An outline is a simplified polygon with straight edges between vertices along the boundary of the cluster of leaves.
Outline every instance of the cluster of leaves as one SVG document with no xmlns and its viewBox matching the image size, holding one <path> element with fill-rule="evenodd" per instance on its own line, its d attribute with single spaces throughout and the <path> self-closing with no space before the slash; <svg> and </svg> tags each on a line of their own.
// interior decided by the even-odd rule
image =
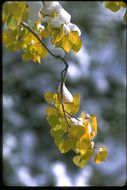
<svg viewBox="0 0 127 190">
<path fill-rule="evenodd" d="M 46 26 L 46 27 L 42 33 L 42 38 L 50 37 L 51 35 L 51 40 L 52 44 L 56 46 L 57 47 L 63 48 L 63 50 L 67 53 L 68 53 L 72 50 L 76 53 L 81 49 L 82 45 L 82 43 L 77 31 L 71 31 L 70 33 L 66 34 L 64 30 L 63 24 L 62 23 L 60 28 L 53 28 L 50 23 Z"/>
<path fill-rule="evenodd" d="M 22 49 L 24 52 L 22 56 L 23 61 L 27 61 L 31 60 L 35 62 L 41 63 L 41 59 L 46 57 L 48 55 L 48 51 L 47 50 L 33 34 L 26 28 L 22 25 L 22 22 L 27 22 L 29 14 L 29 6 L 24 1 L 22 2 L 14 1 L 16 2 L 5 2 L 3 5 L 3 10 L 2 14 L 3 18 L 3 42 L 8 49 L 12 51 L 18 51 Z M 72 48 L 77 53 L 80 49 L 82 45 L 80 38 L 78 35 L 78 32 L 74 31 L 70 32 L 69 34 L 65 34 L 62 24 L 60 28 L 52 28 L 50 24 L 48 22 L 46 27 L 42 26 L 41 19 L 39 19 L 33 24 L 32 28 L 34 31 L 42 41 L 46 38 L 51 37 L 51 40 L 52 44 L 63 49 L 65 52 L 69 53 Z"/>
<path fill-rule="evenodd" d="M 122 8 L 126 8 L 127 6 L 126 2 L 122 1 L 104 1 L 104 3 L 105 7 L 109 9 L 114 12 L 116 12 L 120 10 Z M 125 10 L 124 19 L 125 23 L 127 20 L 127 13 Z"/>
<path fill-rule="evenodd" d="M 55 47 L 62 48 L 67 54 L 72 50 L 76 53 L 81 49 L 82 43 L 78 31 L 69 31 L 68 34 L 65 30 L 63 22 L 59 28 L 54 26 L 49 22 L 45 23 L 41 22 L 46 15 L 42 15 L 42 18 L 36 20 L 30 28 L 27 23 L 29 15 L 29 7 L 26 2 L 14 1 L 16 2 L 5 2 L 3 6 L 3 41 L 6 47 L 10 50 L 14 51 L 18 51 L 22 49 L 24 52 L 22 56 L 23 60 L 26 61 L 31 60 L 35 62 L 41 63 L 41 59 L 46 57 L 50 52 L 46 46 L 42 43 L 45 38 L 51 38 L 51 42 Z M 84 111 L 79 118 L 72 117 L 73 114 L 77 114 L 79 110 L 80 100 L 80 94 L 77 94 L 72 97 L 74 99 L 71 101 L 65 101 L 62 97 L 62 91 L 58 93 L 54 93 L 48 92 L 44 95 L 47 102 L 52 104 L 52 107 L 47 107 L 46 111 L 49 124 L 51 127 L 50 133 L 54 138 L 55 143 L 58 147 L 61 153 L 65 153 L 71 150 L 73 150 L 76 154 L 73 159 L 73 162 L 78 166 L 82 168 L 87 164 L 90 159 L 94 156 L 94 161 L 98 164 L 106 160 L 108 154 L 104 146 L 96 148 L 96 146 L 92 140 L 94 139 L 97 134 L 97 120 L 95 115 L 85 115 Z M 51 16 L 53 18 L 58 16 L 55 11 Z"/>
<path fill-rule="evenodd" d="M 78 166 L 81 168 L 84 168 L 90 159 L 91 160 L 94 156 L 94 160 L 97 165 L 103 161 L 105 161 L 108 155 L 106 148 L 103 146 L 96 146 L 93 140 L 97 134 L 97 120 L 95 115 L 89 115 L 89 118 L 83 111 L 81 114 L 80 118 L 76 118 L 72 117 L 73 114 L 77 114 L 79 110 L 80 102 L 80 94 L 76 94 L 73 96 L 73 100 L 74 101 L 70 102 L 63 101 L 64 109 L 63 111 L 63 109 L 61 99 L 61 94 L 59 93 L 46 92 L 44 96 L 46 101 L 52 105 L 52 106 L 46 108 L 47 119 L 50 126 L 51 126 L 50 133 L 53 137 L 54 141 L 58 148 L 61 153 L 65 153 L 72 150 L 77 154 L 73 158 L 73 162 Z"/>
</svg>

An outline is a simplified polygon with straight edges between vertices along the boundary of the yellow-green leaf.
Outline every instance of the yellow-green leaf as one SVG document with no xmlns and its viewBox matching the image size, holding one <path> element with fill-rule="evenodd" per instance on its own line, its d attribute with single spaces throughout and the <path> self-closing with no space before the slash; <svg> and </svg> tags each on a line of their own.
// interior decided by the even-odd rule
<svg viewBox="0 0 127 190">
<path fill-rule="evenodd" d="M 77 141 L 76 145 L 76 149 L 77 148 L 79 153 L 82 155 L 86 153 L 89 147 L 90 149 L 91 145 L 91 141 L 90 140 L 86 140 L 85 139 Z"/>
<path fill-rule="evenodd" d="M 55 126 L 60 124 L 59 117 L 56 115 L 50 115 L 52 116 L 48 117 L 47 118 L 49 124 L 52 128 L 55 127 L 57 127 Z"/>
<path fill-rule="evenodd" d="M 80 126 L 71 126 L 71 128 L 69 128 L 69 132 L 70 136 L 74 137 L 78 139 L 80 139 L 83 135 L 85 132 L 85 128 Z"/>
<path fill-rule="evenodd" d="M 75 94 L 73 97 L 73 101 L 74 105 L 72 109 L 72 112 L 73 114 L 78 112 L 79 111 L 80 101 L 80 94 L 78 93 L 79 94 Z"/>
<path fill-rule="evenodd" d="M 64 140 L 62 136 L 58 137 L 55 138 L 55 143 L 58 147 L 60 150 L 60 148 L 63 144 Z"/>
<path fill-rule="evenodd" d="M 7 24 L 8 28 L 9 28 L 13 30 L 16 28 L 17 28 L 18 24 L 17 26 L 17 22 L 15 18 L 13 17 L 11 17 L 8 22 L 8 26 Z"/>
<path fill-rule="evenodd" d="M 92 139 L 96 136 L 97 132 L 97 122 L 96 115 L 91 114 L 90 117 L 91 115 L 92 123 L 92 128 L 91 139 Z"/>
<path fill-rule="evenodd" d="M 81 168 L 84 168 L 87 164 L 88 162 L 91 158 L 93 154 L 93 150 L 92 149 L 88 149 L 88 150 L 85 154 L 81 155 L 78 155 L 73 158 L 73 162 L 76 163 L 74 164 Z"/>
<path fill-rule="evenodd" d="M 48 117 L 52 115 L 57 115 L 57 110 L 55 108 L 51 107 L 47 107 L 45 111 L 48 116 Z"/>
<path fill-rule="evenodd" d="M 54 103 L 53 102 L 54 93 L 50 92 L 46 92 L 44 95 L 44 97 L 46 101 L 46 102 L 50 103 Z"/>
<path fill-rule="evenodd" d="M 71 139 L 67 139 L 63 141 L 64 142 L 59 145 L 59 149 L 61 153 L 65 153 L 71 150 L 74 144 L 74 143 Z"/>
<path fill-rule="evenodd" d="M 32 59 L 32 54 L 30 52 L 26 52 L 22 54 L 22 57 L 23 61 L 27 61 Z"/>
<path fill-rule="evenodd" d="M 58 137 L 62 137 L 64 135 L 65 131 L 64 131 L 61 129 L 60 129 L 56 131 L 54 131 L 53 127 L 50 131 L 50 133 L 54 138 Z"/>
<path fill-rule="evenodd" d="M 104 1 L 104 3 L 105 7 L 109 9 L 114 12 L 120 11 L 119 10 L 121 7 L 121 2 L 119 1 Z"/>
</svg>

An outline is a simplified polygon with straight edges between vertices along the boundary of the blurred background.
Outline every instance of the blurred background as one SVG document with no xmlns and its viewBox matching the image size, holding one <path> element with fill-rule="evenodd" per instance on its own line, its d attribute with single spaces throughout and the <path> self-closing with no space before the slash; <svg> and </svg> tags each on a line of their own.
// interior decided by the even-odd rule
<svg viewBox="0 0 127 190">
<path fill-rule="evenodd" d="M 72 94 L 81 93 L 81 102 L 80 111 L 91 114 L 96 114 L 98 121 L 98 134 L 94 141 L 106 145 L 109 155 L 107 161 L 97 166 L 92 160 L 84 169 L 80 169 L 74 165 L 72 160 L 73 156 L 72 152 L 61 154 L 55 144 L 52 137 L 49 132 L 50 128 L 46 120 L 45 109 L 48 106 L 44 99 L 44 93 L 47 91 L 54 91 L 60 80 L 60 73 L 63 68 L 63 63 L 53 58 L 49 55 L 47 58 L 42 60 L 43 64 L 41 65 L 31 62 L 24 63 L 21 59 L 22 52 L 10 52 L 3 46 L 3 177 L 4 183 L 8 186 L 99 186 L 123 186 L 126 182 L 126 91 L 126 29 L 123 20 L 125 9 L 121 9 L 118 13 L 114 13 L 104 7 L 102 3 L 98 1 L 94 2 L 80 1 L 59 1 L 66 11 L 70 13 L 72 17 L 71 22 L 75 23 L 80 28 L 82 33 L 81 37 L 83 44 L 82 48 L 77 55 L 72 52 L 64 57 L 69 62 L 69 69 L 67 77 L 66 86 Z"/>
</svg>

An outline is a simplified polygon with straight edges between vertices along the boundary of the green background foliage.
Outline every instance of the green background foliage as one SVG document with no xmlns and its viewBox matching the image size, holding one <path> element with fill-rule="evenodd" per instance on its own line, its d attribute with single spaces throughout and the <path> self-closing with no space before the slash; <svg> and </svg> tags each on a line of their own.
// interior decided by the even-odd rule
<svg viewBox="0 0 127 190">
<path fill-rule="evenodd" d="M 13 185 L 24 186 L 48 186 L 52 185 L 55 186 L 60 184 L 65 185 L 79 186 L 84 185 L 96 186 L 124 185 L 126 181 L 126 121 L 126 94 L 125 90 L 126 80 L 126 29 L 123 21 L 124 9 L 120 10 L 118 13 L 114 13 L 107 9 L 99 2 L 88 2 L 74 1 L 66 2 L 60 2 L 66 10 L 71 14 L 73 22 L 81 29 L 82 33 L 81 38 L 84 45 L 78 54 L 71 53 L 65 57 L 70 65 L 66 83 L 69 90 L 72 94 L 81 93 L 81 106 L 80 110 L 85 110 L 86 113 L 96 114 L 98 119 L 99 127 L 98 134 L 95 140 L 101 144 L 106 145 L 109 155 L 107 161 L 97 166 L 91 162 L 87 165 L 85 169 L 80 169 L 72 163 L 73 152 L 69 152 L 65 154 L 61 154 L 55 144 L 52 137 L 49 132 L 50 128 L 46 119 L 45 108 L 48 106 L 44 99 L 44 93 L 47 91 L 53 91 L 60 81 L 60 72 L 63 68 L 63 64 L 53 58 L 49 54 L 47 58 L 42 60 L 42 65 L 36 64 L 30 61 L 24 63 L 21 58 L 22 52 L 9 52 L 3 45 L 3 148 L 4 184 L 11 186 Z M 47 46 L 50 44 L 47 41 Z"/>
</svg>

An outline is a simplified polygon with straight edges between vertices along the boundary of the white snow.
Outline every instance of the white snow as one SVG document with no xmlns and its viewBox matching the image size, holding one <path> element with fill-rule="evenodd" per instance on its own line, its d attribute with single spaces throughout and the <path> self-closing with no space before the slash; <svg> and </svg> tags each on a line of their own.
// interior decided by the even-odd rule
<svg viewBox="0 0 127 190">
<path fill-rule="evenodd" d="M 39 13 L 42 8 L 43 8 L 43 4 L 42 1 L 27 1 L 28 7 L 29 5 L 30 11 L 28 21 L 29 24 L 34 24 L 34 22 L 40 18 L 40 17 Z"/>
<path fill-rule="evenodd" d="M 66 11 L 62 8 L 62 10 L 61 8 L 58 12 L 59 16 L 59 18 L 64 22 L 62 23 L 69 24 L 71 20 L 71 15 Z"/>
<path fill-rule="evenodd" d="M 73 97 L 69 91 L 66 87 L 64 83 L 63 85 L 63 94 L 64 102 L 73 102 Z M 58 87 L 58 93 L 60 93 L 60 91 L 61 83 Z"/>
<path fill-rule="evenodd" d="M 62 21 L 58 18 L 60 17 L 55 17 L 51 20 L 51 24 L 53 28 L 60 28 L 62 24 Z"/>
<path fill-rule="evenodd" d="M 81 32 L 78 26 L 72 23 L 70 23 L 67 25 L 70 29 L 70 31 L 77 31 L 80 37 L 81 33 Z"/>
<path fill-rule="evenodd" d="M 71 120 L 73 124 L 73 125 L 78 126 L 84 126 L 83 123 L 83 119 L 81 118 L 76 118 L 78 119 L 72 118 L 71 119 Z"/>
<path fill-rule="evenodd" d="M 65 34 L 69 34 L 70 32 L 70 28 L 66 25 L 64 23 L 64 30 Z"/>
</svg>

